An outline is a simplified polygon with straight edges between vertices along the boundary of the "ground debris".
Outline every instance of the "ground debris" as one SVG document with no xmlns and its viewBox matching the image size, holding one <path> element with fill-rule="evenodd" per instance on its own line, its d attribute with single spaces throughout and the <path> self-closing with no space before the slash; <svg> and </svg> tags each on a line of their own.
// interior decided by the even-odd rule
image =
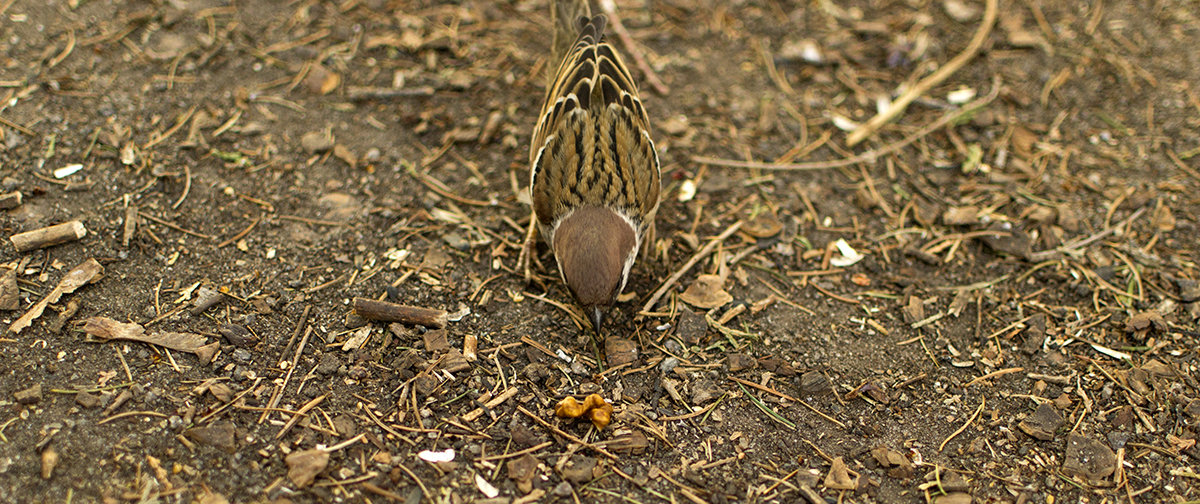
<svg viewBox="0 0 1200 504">
<path fill-rule="evenodd" d="M 721 275 L 700 275 L 680 296 L 681 300 L 697 308 L 706 310 L 723 306 L 733 301 L 733 297 L 723 288 L 725 280 Z"/>
<path fill-rule="evenodd" d="M 1063 419 L 1054 406 L 1047 402 L 1042 402 L 1031 415 L 1023 419 L 1018 423 L 1018 427 L 1024 432 L 1032 437 L 1043 441 L 1053 439 L 1056 431 L 1063 423 Z"/>
<path fill-rule="evenodd" d="M 43 397 L 41 384 L 34 384 L 33 386 L 14 392 L 14 397 L 19 404 L 26 405 L 35 404 L 41 401 Z"/>
<path fill-rule="evenodd" d="M 17 263 L 14 262 L 0 267 L 5 269 L 0 274 L 0 310 L 15 310 L 19 308 L 20 304 L 19 290 L 17 280 Z"/>
<path fill-rule="evenodd" d="M 71 293 L 84 285 L 98 281 L 102 276 L 104 269 L 95 259 L 90 258 L 68 272 L 48 294 L 8 327 L 8 331 L 17 334 L 30 325 L 36 319 L 41 316 L 47 306 L 58 301 L 63 295 Z"/>
<path fill-rule="evenodd" d="M 205 426 L 199 426 L 188 429 L 183 433 L 186 437 L 197 443 L 218 448 L 229 453 L 233 453 L 237 450 L 236 433 L 236 429 L 233 423 L 221 421 Z"/>
<path fill-rule="evenodd" d="M 52 475 L 60 460 L 57 450 L 51 445 L 43 448 L 41 455 L 41 469 L 40 474 L 43 480 L 47 480 L 51 479 Z"/>
<path fill-rule="evenodd" d="M 858 489 L 861 482 L 861 475 L 848 467 L 841 457 L 835 457 L 831 463 L 831 466 L 824 480 L 823 485 L 827 488 L 838 490 L 854 490 Z"/>
<path fill-rule="evenodd" d="M 913 477 L 914 473 L 914 469 L 909 459 L 902 453 L 889 449 L 886 446 L 880 445 L 870 451 L 872 456 L 881 467 L 888 468 L 887 474 L 892 478 L 903 479 L 908 479 Z"/>
<path fill-rule="evenodd" d="M 294 452 L 286 456 L 285 461 L 288 467 L 288 479 L 299 488 L 304 488 L 310 486 L 321 472 L 328 466 L 330 455 L 327 450 L 317 449 L 312 449 Z"/>
<path fill-rule="evenodd" d="M 1091 484 L 1101 484 L 1105 478 L 1113 474 L 1116 469 L 1117 459 L 1113 451 L 1105 444 L 1090 437 L 1074 433 L 1068 435 L 1062 469 L 1064 473 L 1070 476 L 1079 476 Z"/>
<path fill-rule="evenodd" d="M 199 349 L 205 345 L 206 338 L 200 335 L 187 333 L 173 332 L 158 332 L 147 334 L 142 325 L 135 323 L 123 323 L 104 317 L 92 317 L 83 321 L 81 329 L 89 335 L 104 340 L 119 340 L 143 342 L 175 350 L 199 355 Z"/>
</svg>

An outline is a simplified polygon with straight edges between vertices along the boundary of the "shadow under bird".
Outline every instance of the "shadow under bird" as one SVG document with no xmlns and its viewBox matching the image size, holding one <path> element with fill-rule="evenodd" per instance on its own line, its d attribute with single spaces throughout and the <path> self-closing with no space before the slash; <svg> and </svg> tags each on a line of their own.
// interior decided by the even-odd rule
<svg viewBox="0 0 1200 504">
<path fill-rule="evenodd" d="M 660 163 L 650 132 L 649 120 L 632 77 L 617 51 L 604 37 L 607 19 L 604 15 L 591 16 L 586 0 L 552 0 L 552 16 L 555 27 L 553 61 L 560 62 L 552 76 L 531 143 L 531 194 L 533 214 L 519 264 L 528 280 L 535 229 L 552 249 L 563 281 L 599 333 L 603 318 L 624 287 L 640 250 L 651 248 L 660 193 Z"/>
</svg>

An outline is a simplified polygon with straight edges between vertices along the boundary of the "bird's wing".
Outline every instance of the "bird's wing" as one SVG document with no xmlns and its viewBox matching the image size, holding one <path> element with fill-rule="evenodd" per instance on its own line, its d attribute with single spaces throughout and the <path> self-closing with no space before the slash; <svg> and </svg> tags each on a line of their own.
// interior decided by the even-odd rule
<svg viewBox="0 0 1200 504">
<path fill-rule="evenodd" d="M 630 218 L 640 221 L 657 209 L 660 186 L 659 161 L 650 135 L 649 121 L 630 73 L 618 53 L 603 37 L 607 19 L 599 14 L 584 23 L 574 44 L 559 66 L 553 83 L 547 93 L 531 143 L 532 193 L 536 213 L 543 224 L 550 224 L 564 209 L 584 204 L 602 205 L 623 210 Z"/>
</svg>

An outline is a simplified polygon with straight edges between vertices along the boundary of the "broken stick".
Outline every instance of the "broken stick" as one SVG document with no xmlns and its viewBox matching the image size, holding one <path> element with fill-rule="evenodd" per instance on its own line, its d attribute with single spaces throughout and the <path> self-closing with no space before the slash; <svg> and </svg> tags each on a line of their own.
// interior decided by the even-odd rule
<svg viewBox="0 0 1200 504">
<path fill-rule="evenodd" d="M 353 311 L 367 320 L 398 322 L 419 325 L 432 328 L 444 328 L 448 321 L 448 313 L 444 310 L 409 306 L 366 298 L 356 297 L 353 301 Z"/>
<path fill-rule="evenodd" d="M 21 253 L 80 239 L 88 233 L 82 221 L 74 220 L 14 235 L 9 237 L 18 253 Z"/>
<path fill-rule="evenodd" d="M 22 193 L 19 191 L 15 191 L 0 195 L 0 209 L 12 209 L 22 204 Z"/>
</svg>

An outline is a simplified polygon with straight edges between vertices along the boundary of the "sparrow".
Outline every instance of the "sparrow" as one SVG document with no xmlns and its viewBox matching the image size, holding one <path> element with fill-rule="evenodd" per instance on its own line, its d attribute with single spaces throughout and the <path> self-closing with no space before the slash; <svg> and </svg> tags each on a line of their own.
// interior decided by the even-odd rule
<svg viewBox="0 0 1200 504">
<path fill-rule="evenodd" d="M 641 102 L 636 84 L 618 52 L 604 38 L 607 19 L 604 15 L 591 16 L 587 0 L 552 0 L 551 10 L 555 30 L 551 61 L 559 62 L 549 81 L 543 105 L 533 132 L 530 151 L 532 216 L 519 264 L 530 278 L 529 259 L 537 231 L 553 252 L 560 275 L 576 301 L 588 315 L 598 335 L 606 312 L 626 285 L 639 251 L 653 242 L 654 224 L 660 196 L 660 162 L 651 136 L 648 116 Z"/>
</svg>

